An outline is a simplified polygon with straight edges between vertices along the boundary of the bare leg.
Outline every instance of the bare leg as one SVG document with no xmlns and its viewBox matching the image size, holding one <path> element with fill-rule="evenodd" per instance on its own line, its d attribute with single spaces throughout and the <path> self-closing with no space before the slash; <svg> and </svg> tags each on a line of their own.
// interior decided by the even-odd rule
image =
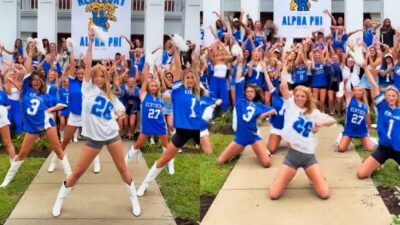
<svg viewBox="0 0 400 225">
<path fill-rule="evenodd" d="M 305 172 L 311 182 L 312 182 L 314 190 L 318 196 L 322 199 L 327 199 L 330 197 L 329 190 L 326 180 L 322 173 L 321 169 L 318 163 L 315 163 L 315 164 L 309 167 L 305 170 Z"/>
<path fill-rule="evenodd" d="M 244 147 L 234 142 L 231 142 L 227 147 L 221 154 L 217 160 L 217 164 L 220 165 L 221 165 L 230 160 L 237 155 L 241 153 L 244 149 Z"/>
<path fill-rule="evenodd" d="M 297 170 L 294 169 L 284 164 L 285 165 L 282 165 L 277 174 L 275 179 L 272 184 L 269 192 L 269 196 L 271 200 L 276 200 L 280 198 L 288 184 L 292 180 L 295 175 L 297 171 Z"/>
<path fill-rule="evenodd" d="M 339 143 L 338 147 L 338 151 L 342 153 L 346 152 L 347 151 L 349 146 L 351 142 L 351 138 L 350 138 L 347 136 L 342 136 L 342 137 Z"/>
<path fill-rule="evenodd" d="M 281 141 L 281 136 L 279 135 L 274 134 L 270 134 L 269 137 L 268 143 L 267 146 L 268 150 L 273 154 L 276 152 L 279 145 Z"/>
<path fill-rule="evenodd" d="M 10 131 L 9 126 L 7 125 L 0 128 L 0 132 L 2 139 L 4 145 L 8 153 L 10 159 L 12 159 L 14 158 L 16 154 L 15 155 L 15 150 L 11 140 Z"/>
<path fill-rule="evenodd" d="M 266 151 L 265 147 L 264 142 L 260 140 L 252 144 L 253 151 L 254 151 L 258 158 L 262 166 L 267 168 L 271 166 L 272 162 L 270 154 Z"/>
<path fill-rule="evenodd" d="M 375 171 L 382 166 L 381 165 L 376 159 L 371 156 L 369 156 L 362 164 L 359 168 L 357 172 L 357 177 L 360 179 L 362 179 L 370 177 L 374 171 Z"/>
</svg>

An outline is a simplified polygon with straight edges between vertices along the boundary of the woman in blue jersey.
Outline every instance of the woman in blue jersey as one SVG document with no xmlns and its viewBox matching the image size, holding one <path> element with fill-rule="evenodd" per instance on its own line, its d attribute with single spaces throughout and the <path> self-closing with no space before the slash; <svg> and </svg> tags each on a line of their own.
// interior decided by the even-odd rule
<svg viewBox="0 0 400 225">
<path fill-rule="evenodd" d="M 268 87 L 265 82 L 263 67 L 264 63 L 262 60 L 262 53 L 258 51 L 253 51 L 252 54 L 252 60 L 247 64 L 243 70 L 246 76 L 245 77 L 245 85 L 249 85 L 252 84 L 261 88 L 264 94 L 263 98 L 266 105 L 270 105 L 270 95 Z"/>
<path fill-rule="evenodd" d="M 127 153 L 125 157 L 125 162 L 128 163 L 132 159 L 139 156 L 140 149 L 149 137 L 158 136 L 160 140 L 162 147 L 164 153 L 166 149 L 168 144 L 168 135 L 167 128 L 163 112 L 164 104 L 159 97 L 160 88 L 158 81 L 154 79 L 149 77 L 149 66 L 150 65 L 146 64 L 142 76 L 142 85 L 140 93 L 141 109 L 141 131 L 139 136 L 135 144 L 131 146 Z M 168 170 L 170 174 L 174 174 L 174 159 L 171 159 L 168 163 Z"/>
<path fill-rule="evenodd" d="M 107 70 L 104 66 L 100 65 L 92 67 L 92 51 L 94 39 L 94 31 L 91 29 L 88 36 L 89 40 L 88 48 L 86 53 L 84 79 L 82 83 L 82 93 L 83 101 L 82 103 L 83 135 L 88 138 L 82 150 L 79 160 L 71 175 L 67 177 L 62 184 L 55 201 L 52 211 L 53 217 L 58 217 L 61 213 L 63 203 L 65 199 L 69 194 L 72 189 L 104 146 L 106 146 L 119 172 L 122 179 L 127 187 L 132 207 L 132 213 L 136 216 L 141 215 L 141 209 L 137 198 L 135 185 L 131 175 L 124 161 L 123 145 L 118 131 L 119 127 L 116 121 L 116 117 L 120 117 L 125 115 L 125 108 L 115 96 L 110 86 L 110 80 L 108 80 Z"/>
<path fill-rule="evenodd" d="M 244 79 L 242 76 L 242 59 L 240 58 L 238 62 L 239 64 L 236 79 L 236 104 L 235 108 L 237 117 L 236 133 L 234 141 L 230 143 L 227 147 L 221 154 L 217 160 L 217 164 L 221 165 L 230 160 L 245 149 L 246 145 L 251 145 L 260 162 L 263 167 L 270 167 L 272 163 L 269 151 L 265 149 L 264 143 L 257 133 L 258 131 L 257 124 L 257 120 L 262 120 L 276 113 L 274 109 L 268 106 L 263 105 L 263 96 L 261 90 L 254 84 L 245 85 Z"/>
<path fill-rule="evenodd" d="M 59 111 L 60 125 L 59 129 L 60 133 L 60 138 L 61 142 L 63 141 L 64 131 L 65 125 L 67 124 L 69 115 L 70 113 L 70 107 L 69 98 L 70 100 L 69 91 L 69 77 L 64 75 L 60 78 L 61 82 L 61 87 L 59 90 L 59 97 L 60 101 L 64 103 L 66 106 L 60 113 Z"/>
<path fill-rule="evenodd" d="M 24 53 L 22 41 L 21 39 L 16 39 L 14 45 L 14 49 L 12 50 L 8 50 L 3 46 L 1 46 L 2 50 L 8 54 L 13 55 L 13 59 L 16 60 L 18 55 L 22 55 L 22 57 Z"/>
<path fill-rule="evenodd" d="M 129 77 L 125 86 L 125 89 L 123 97 L 123 102 L 125 103 L 126 109 L 126 113 L 127 117 L 125 119 L 124 123 L 126 128 L 127 136 L 128 139 L 133 140 L 133 137 L 136 129 L 138 114 L 140 110 L 140 88 L 137 86 L 135 77 Z"/>
<path fill-rule="evenodd" d="M 334 115 L 335 111 L 339 114 L 341 113 L 342 107 L 342 98 L 336 95 L 337 92 L 339 92 L 339 86 L 343 79 L 342 72 L 342 64 L 340 60 L 339 55 L 335 53 L 333 53 L 331 57 L 331 59 L 329 63 L 327 63 L 325 72 L 326 72 L 327 79 L 328 99 L 328 107 L 329 113 L 330 115 Z"/>
<path fill-rule="evenodd" d="M 369 111 L 368 106 L 364 97 L 364 91 L 362 87 L 358 86 L 354 86 L 352 89 L 352 98 L 346 98 L 346 117 L 344 129 L 341 139 L 338 146 L 338 151 L 343 152 L 347 151 L 352 139 L 355 138 L 360 139 L 363 147 L 369 152 L 373 150 L 374 146 L 372 141 L 368 133 L 371 124 Z"/>
<path fill-rule="evenodd" d="M 23 140 L 19 154 L 15 156 L 4 180 L 1 186 L 6 187 L 11 182 L 21 166 L 38 137 L 42 134 L 45 133 L 47 139 L 52 149 L 57 156 L 64 170 L 65 175 L 67 176 L 72 172 L 66 155 L 63 151 L 59 142 L 55 122 L 50 114 L 64 108 L 64 104 L 58 104 L 52 108 L 48 108 L 45 103 L 45 98 L 46 88 L 44 80 L 40 76 L 37 71 L 33 71 L 32 73 L 25 76 L 23 82 L 21 98 L 22 111 L 24 123 L 24 129 L 26 133 Z M 25 67 L 30 71 L 32 71 L 31 60 L 32 62 L 33 49 L 29 49 Z"/>
<path fill-rule="evenodd" d="M 227 31 L 227 26 L 224 20 L 219 14 L 220 13 L 214 12 L 212 13 L 216 15 L 218 19 L 217 18 L 216 23 L 217 35 L 218 39 L 222 41 L 223 40 L 224 32 L 225 34 L 228 30 Z"/>
<path fill-rule="evenodd" d="M 380 65 L 378 73 L 379 77 L 379 83 L 378 81 L 379 86 L 382 91 L 386 89 L 388 86 L 393 84 L 394 82 L 394 70 L 393 72 L 394 66 L 394 62 L 393 57 L 389 52 L 387 55 L 386 53 L 382 62 L 382 65 Z"/>
<path fill-rule="evenodd" d="M 47 75 L 46 84 L 46 99 L 45 97 L 46 106 L 49 108 L 54 107 L 57 103 L 57 97 L 59 84 L 58 81 L 58 76 L 55 70 L 51 69 L 50 69 Z M 54 121 L 57 121 L 57 112 L 54 112 L 52 113 Z"/>
<path fill-rule="evenodd" d="M 371 19 L 367 18 L 364 22 L 363 43 L 364 41 L 365 46 L 369 47 L 373 45 L 374 41 L 374 37 L 377 29 L 380 27 L 381 23 L 379 22 L 372 22 Z"/>
<path fill-rule="evenodd" d="M 168 71 L 168 72 L 159 71 L 159 78 L 161 82 L 161 98 L 164 104 L 164 107 L 163 112 L 167 125 L 169 133 L 173 133 L 174 129 L 173 124 L 173 108 L 171 96 L 172 92 L 173 75 L 172 73 Z"/>
<path fill-rule="evenodd" d="M 380 49 L 373 46 L 370 46 L 366 52 L 365 57 L 365 62 L 368 68 L 374 77 L 375 78 L 377 84 L 379 81 L 378 72 L 377 68 L 382 64 L 382 53 Z M 364 88 L 365 90 L 365 96 L 367 99 L 369 103 L 370 108 L 372 109 L 374 105 L 374 98 L 371 91 L 371 85 L 368 80 L 367 74 L 363 74 L 360 81 L 360 86 Z"/>
<path fill-rule="evenodd" d="M 312 79 L 311 85 L 313 93 L 315 100 L 319 102 L 319 110 L 324 113 L 325 107 L 325 103 L 327 91 L 327 78 L 325 72 L 325 59 L 324 52 L 319 51 L 321 50 L 317 50 L 313 53 L 310 53 L 310 54 L 312 73 L 313 74 Z"/>
<path fill-rule="evenodd" d="M 143 196 L 149 185 L 158 175 L 162 170 L 163 167 L 178 153 L 178 149 L 184 146 L 188 140 L 193 139 L 197 145 L 200 143 L 200 106 L 199 102 L 200 96 L 200 85 L 198 63 L 196 58 L 193 59 L 193 64 L 191 68 L 188 68 L 183 71 L 179 55 L 179 51 L 174 45 L 174 62 L 172 66 L 171 72 L 173 76 L 172 98 L 174 118 L 180 118 L 173 120 L 176 131 L 167 147 L 167 149 L 161 157 L 156 161 L 147 174 L 146 177 L 137 192 L 138 196 Z"/>
<path fill-rule="evenodd" d="M 15 126 L 15 134 L 18 135 L 22 133 L 23 129 L 22 113 L 21 108 L 20 100 L 22 84 L 22 79 L 19 77 L 23 77 L 23 74 L 18 73 L 13 70 L 9 70 L 5 75 L 5 80 L 4 89 L 7 94 L 10 106 L 8 117 L 9 121 Z"/>
<path fill-rule="evenodd" d="M 299 168 L 303 168 L 307 176 L 312 183 L 315 192 L 321 199 L 325 199 L 329 198 L 329 189 L 326 180 L 316 159 L 315 155 L 316 141 L 313 133 L 317 132 L 319 127 L 335 125 L 335 119 L 325 114 L 320 112 L 317 108 L 310 89 L 304 86 L 297 86 L 291 95 L 287 84 L 286 65 L 284 63 L 283 68 L 282 80 L 280 86 L 280 90 L 284 99 L 285 115 L 284 127 L 282 133 L 282 137 L 289 143 L 290 147 L 272 185 L 269 191 L 269 195 L 272 200 L 276 200 L 280 198 L 288 184 L 296 174 Z"/>
<path fill-rule="evenodd" d="M 394 86 L 388 86 L 383 94 L 381 93 L 378 85 L 368 66 L 364 65 L 364 70 L 369 82 L 371 86 L 371 94 L 374 99 L 377 110 L 377 127 L 379 144 L 376 150 L 362 163 L 357 172 L 357 177 L 360 179 L 370 177 L 374 171 L 378 170 L 388 159 L 393 159 L 400 165 L 400 135 L 396 131 L 400 124 L 399 92 Z"/>
</svg>

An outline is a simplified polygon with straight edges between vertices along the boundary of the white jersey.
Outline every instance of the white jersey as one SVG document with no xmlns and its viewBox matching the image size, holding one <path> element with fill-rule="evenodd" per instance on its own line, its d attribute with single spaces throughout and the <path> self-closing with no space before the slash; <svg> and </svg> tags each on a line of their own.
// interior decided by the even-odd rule
<svg viewBox="0 0 400 225">
<path fill-rule="evenodd" d="M 125 108 L 122 104 L 117 98 L 112 102 L 106 97 L 105 92 L 101 90 L 95 85 L 91 81 L 89 82 L 83 81 L 82 86 L 82 122 L 83 120 L 82 128 L 82 132 L 83 136 L 84 136 L 97 141 L 104 141 L 109 140 L 116 137 L 119 133 L 119 128 L 118 124 L 116 120 L 116 112 L 124 112 Z"/>
<path fill-rule="evenodd" d="M 285 115 L 285 120 L 284 127 L 282 131 L 282 136 L 290 145 L 293 149 L 306 154 L 315 154 L 316 140 L 312 131 L 316 121 L 328 118 L 331 116 L 323 113 L 316 109 L 310 114 L 304 115 L 305 110 L 300 108 L 296 105 L 294 101 L 294 97 L 290 97 L 290 98 L 284 101 L 284 106 L 286 110 Z"/>
<path fill-rule="evenodd" d="M 358 65 L 354 65 L 352 73 L 350 70 L 347 66 L 344 66 L 342 70 L 343 79 L 347 79 L 348 80 L 345 89 L 346 87 L 345 91 L 351 92 L 352 88 L 350 87 L 358 86 L 360 83 L 359 72 L 360 74 L 360 68 Z"/>
</svg>

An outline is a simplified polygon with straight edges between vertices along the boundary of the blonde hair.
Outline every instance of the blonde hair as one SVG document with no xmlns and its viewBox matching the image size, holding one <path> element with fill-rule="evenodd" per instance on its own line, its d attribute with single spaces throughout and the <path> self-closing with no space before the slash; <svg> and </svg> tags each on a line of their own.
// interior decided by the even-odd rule
<svg viewBox="0 0 400 225">
<path fill-rule="evenodd" d="M 113 102 L 115 99 L 115 95 L 110 86 L 110 82 L 108 78 L 108 74 L 106 69 L 103 65 L 97 64 L 99 65 L 94 66 L 91 71 L 91 77 L 92 81 L 96 76 L 103 75 L 105 79 L 105 83 L 103 87 L 100 89 L 104 91 L 106 96 L 109 100 Z"/>
<path fill-rule="evenodd" d="M 58 74 L 54 69 L 50 69 L 47 75 L 46 84 L 47 85 L 51 84 L 50 83 L 49 76 L 50 73 L 55 73 L 55 75 L 54 84 L 57 90 L 59 89 Z"/>
<path fill-rule="evenodd" d="M 152 83 L 156 83 L 157 85 L 158 90 L 156 94 L 156 97 L 160 97 L 161 95 L 161 89 L 160 82 L 158 80 L 154 79 L 149 79 L 149 81 L 148 81 L 146 89 L 147 89 L 147 94 L 148 92 L 151 96 L 150 87 L 150 86 Z"/>
<path fill-rule="evenodd" d="M 193 77 L 195 82 L 193 88 L 192 87 L 192 92 L 199 101 L 201 95 L 200 80 L 200 74 L 199 63 L 197 57 L 193 60 L 191 67 L 184 70 L 182 77 L 182 81 L 185 87 L 187 88 L 185 82 L 186 84 L 186 80 L 189 73 L 192 73 Z"/>
<path fill-rule="evenodd" d="M 314 98 L 310 89 L 302 85 L 295 87 L 293 94 L 295 95 L 297 91 L 301 91 L 305 93 L 307 98 L 307 99 L 304 106 L 306 110 L 305 110 L 304 114 L 310 114 L 317 108 L 316 106 L 316 102 Z"/>
</svg>

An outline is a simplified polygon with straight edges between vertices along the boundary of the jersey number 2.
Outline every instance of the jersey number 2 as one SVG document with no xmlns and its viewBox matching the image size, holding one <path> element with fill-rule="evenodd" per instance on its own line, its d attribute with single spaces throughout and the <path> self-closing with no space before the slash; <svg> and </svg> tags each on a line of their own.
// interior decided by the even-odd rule
<svg viewBox="0 0 400 225">
<path fill-rule="evenodd" d="M 98 117 L 103 118 L 107 120 L 109 120 L 112 118 L 111 113 L 111 111 L 113 108 L 114 107 L 112 103 L 107 101 L 104 97 L 99 96 L 95 98 L 95 103 L 92 108 L 91 113 L 92 114 Z"/>
<path fill-rule="evenodd" d="M 308 137 L 313 126 L 312 122 L 308 121 L 307 123 L 303 118 L 300 117 L 293 125 L 293 129 L 304 137 Z"/>
</svg>

